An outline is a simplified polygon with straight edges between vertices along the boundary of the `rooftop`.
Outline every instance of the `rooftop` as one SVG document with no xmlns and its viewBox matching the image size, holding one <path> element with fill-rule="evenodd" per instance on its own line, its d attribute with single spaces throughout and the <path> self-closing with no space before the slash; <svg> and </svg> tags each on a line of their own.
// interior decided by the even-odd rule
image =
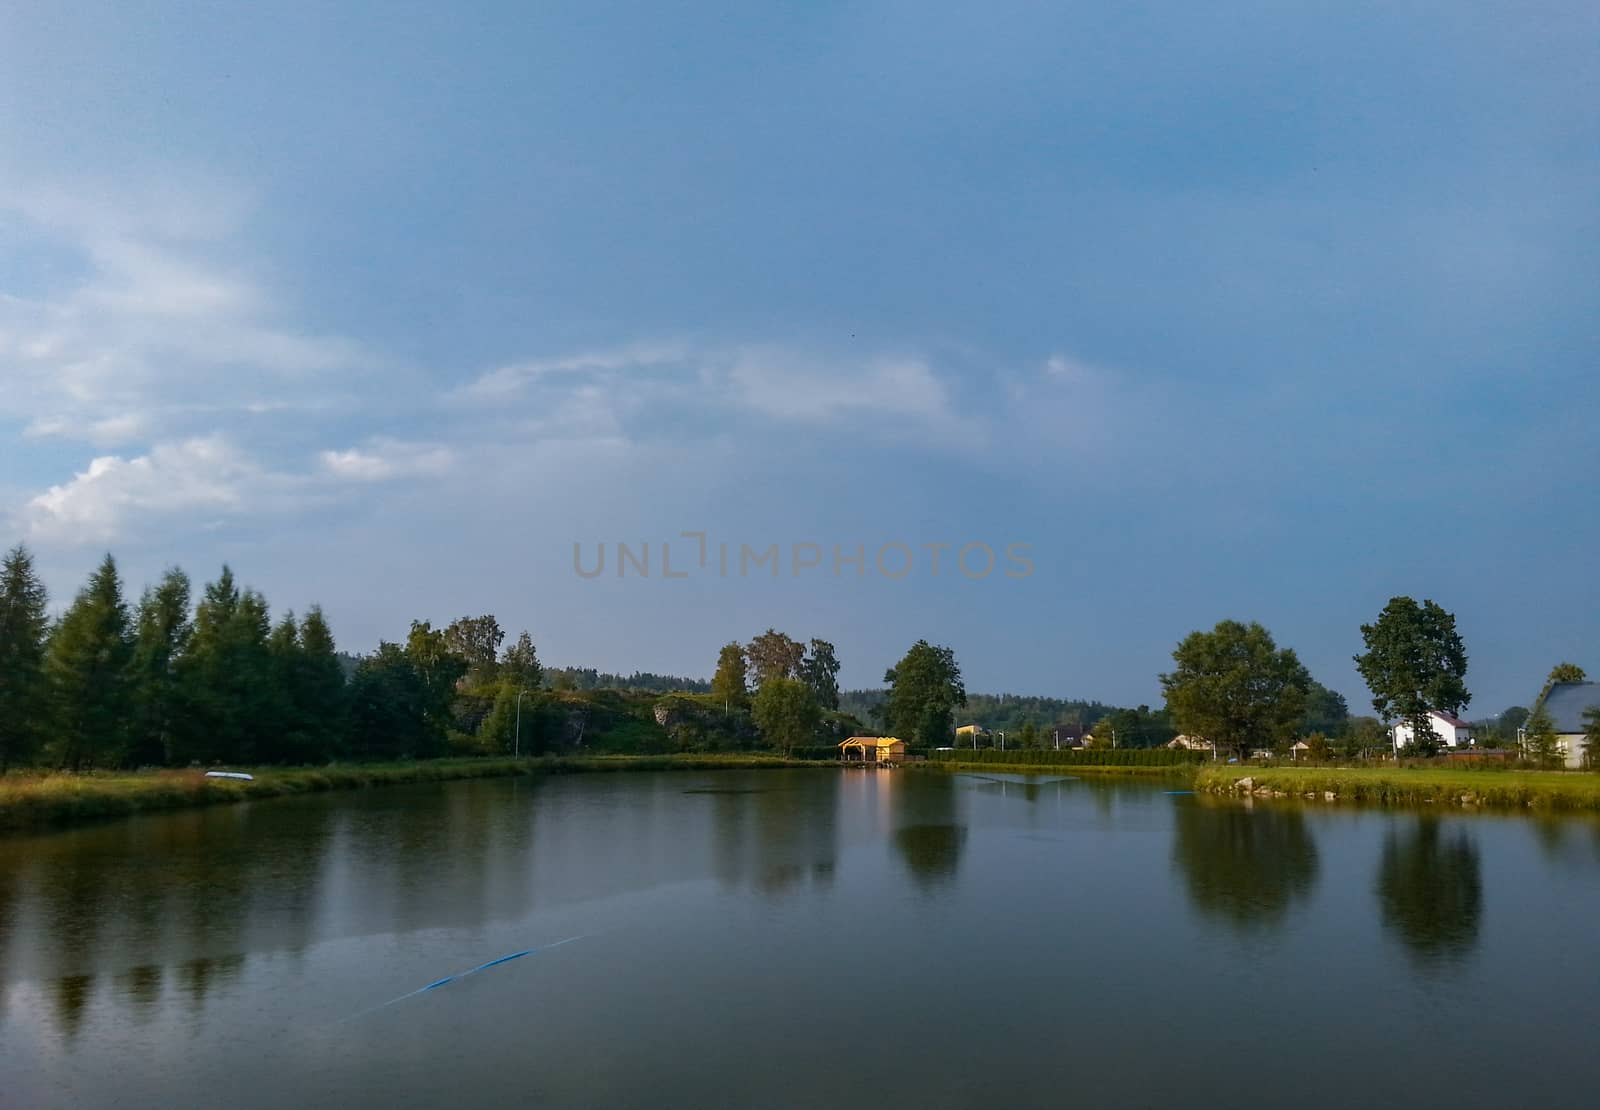
<svg viewBox="0 0 1600 1110">
<path fill-rule="evenodd" d="M 1600 705 L 1600 682 L 1573 682 L 1553 684 L 1542 701 L 1542 706 L 1554 722 L 1555 730 L 1558 734 L 1582 733 L 1585 729 L 1583 714 L 1585 709 Z"/>
</svg>

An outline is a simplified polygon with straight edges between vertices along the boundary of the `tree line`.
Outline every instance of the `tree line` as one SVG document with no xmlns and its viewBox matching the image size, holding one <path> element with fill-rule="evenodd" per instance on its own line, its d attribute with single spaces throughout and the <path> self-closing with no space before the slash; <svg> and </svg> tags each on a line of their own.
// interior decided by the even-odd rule
<svg viewBox="0 0 1600 1110">
<path fill-rule="evenodd" d="M 191 581 L 181 569 L 171 569 L 130 604 L 114 559 L 108 554 L 57 620 L 48 618 L 46 591 L 27 549 L 17 546 L 0 562 L 0 769 L 33 762 L 68 769 L 231 763 L 318 763 L 340 758 L 428 757 L 446 753 L 462 686 L 538 686 L 542 672 L 527 632 L 500 654 L 501 634 L 492 617 L 464 618 L 441 630 L 424 621 L 413 622 L 404 643 L 384 642 L 349 669 L 318 606 L 272 620 L 265 597 L 239 585 L 228 566 L 193 599 Z M 495 697 L 489 717 L 502 708 Z"/>
<path fill-rule="evenodd" d="M 0 561 L 0 770 L 22 763 L 72 768 L 234 763 L 314 763 L 347 758 L 409 758 L 522 751 L 525 736 L 541 751 L 551 734 L 583 744 L 588 709 L 561 701 L 564 692 L 610 690 L 668 694 L 654 709 L 658 727 L 687 705 L 699 719 L 679 731 L 680 746 L 798 748 L 832 743 L 857 732 L 896 735 L 921 748 L 948 746 L 958 722 L 1008 731 L 1007 747 L 1051 747 L 1050 725 L 1082 724 L 1100 746 L 1156 747 L 1185 732 L 1242 754 L 1306 737 L 1314 756 L 1356 755 L 1387 746 L 1386 720 L 1412 724 L 1420 755 L 1435 746 L 1429 711 L 1460 712 L 1467 706 L 1466 654 L 1452 615 L 1433 602 L 1395 597 L 1362 633 L 1366 650 L 1354 660 L 1372 692 L 1375 717 L 1352 717 L 1342 696 L 1312 679 L 1291 649 L 1279 648 L 1262 625 L 1229 620 L 1186 636 L 1173 652 L 1174 670 L 1160 676 L 1165 705 L 1119 708 L 1097 702 L 968 694 L 953 649 L 919 640 L 885 673 L 883 690 L 840 692 L 837 649 L 820 637 L 802 641 L 774 629 L 722 647 L 710 682 L 637 672 L 628 678 L 580 668 L 544 670 L 526 630 L 508 644 L 496 617 L 463 617 L 442 628 L 414 620 L 405 638 L 357 658 L 338 651 L 320 607 L 272 619 L 265 597 L 239 584 L 228 566 L 194 598 L 189 576 L 174 567 L 131 603 L 110 554 L 55 620 L 31 554 L 19 545 Z M 1557 743 L 1541 691 L 1532 711 L 1514 705 L 1495 720 L 1495 738 L 1522 732 L 1531 758 L 1553 762 Z M 1561 663 L 1544 685 L 1583 680 L 1582 668 Z M 1600 745 L 1599 710 L 1591 726 Z"/>
</svg>

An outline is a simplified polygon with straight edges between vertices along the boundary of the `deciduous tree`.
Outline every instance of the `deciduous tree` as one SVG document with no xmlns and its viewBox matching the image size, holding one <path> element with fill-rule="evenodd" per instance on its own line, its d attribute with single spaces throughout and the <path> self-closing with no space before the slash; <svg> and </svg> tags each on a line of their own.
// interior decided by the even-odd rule
<svg viewBox="0 0 1600 1110">
<path fill-rule="evenodd" d="M 754 638 L 745 650 L 753 673 L 754 685 L 759 688 L 774 678 L 797 678 L 804 655 L 804 645 L 770 627 L 766 632 Z"/>
<path fill-rule="evenodd" d="M 1194 631 L 1174 649 L 1175 670 L 1160 677 L 1175 727 L 1186 734 L 1203 736 L 1219 746 L 1244 754 L 1256 748 L 1269 748 L 1293 730 L 1303 713 L 1310 677 L 1291 649 L 1278 649 L 1268 631 L 1258 623 L 1223 620 L 1211 632 Z"/>
<path fill-rule="evenodd" d="M 500 681 L 519 689 L 536 689 L 542 684 L 543 674 L 530 634 L 524 629 L 519 635 L 514 644 L 504 650 L 500 666 Z"/>
<path fill-rule="evenodd" d="M 949 744 L 952 736 L 954 708 L 966 705 L 966 691 L 952 649 L 918 640 L 896 665 L 886 671 L 884 679 L 889 688 L 885 706 L 884 719 L 892 733 L 924 746 L 941 746 Z"/>
<path fill-rule="evenodd" d="M 1398 718 L 1410 727 L 1419 747 L 1429 750 L 1438 747 L 1428 715 L 1433 709 L 1457 715 L 1471 700 L 1463 679 L 1467 668 L 1467 656 L 1453 616 L 1429 599 L 1418 605 L 1411 597 L 1395 597 L 1389 601 L 1374 624 L 1360 627 L 1367 651 L 1354 660 L 1372 693 L 1374 710 L 1384 719 Z"/>
<path fill-rule="evenodd" d="M 775 676 L 762 685 L 754 697 L 753 718 L 766 742 L 775 748 L 786 753 L 796 747 L 807 744 L 814 738 L 821 718 L 821 712 L 809 686 L 796 679 Z"/>
<path fill-rule="evenodd" d="M 504 634 L 494 616 L 486 614 L 478 617 L 464 617 L 454 621 L 442 631 L 444 642 L 448 649 L 465 661 L 468 684 L 476 686 L 492 681 L 496 678 L 497 657 Z"/>
<path fill-rule="evenodd" d="M 720 649 L 716 670 L 711 683 L 711 693 L 724 707 L 725 711 L 747 708 L 749 700 L 747 685 L 747 667 L 744 649 L 738 642 L 730 642 Z"/>
</svg>

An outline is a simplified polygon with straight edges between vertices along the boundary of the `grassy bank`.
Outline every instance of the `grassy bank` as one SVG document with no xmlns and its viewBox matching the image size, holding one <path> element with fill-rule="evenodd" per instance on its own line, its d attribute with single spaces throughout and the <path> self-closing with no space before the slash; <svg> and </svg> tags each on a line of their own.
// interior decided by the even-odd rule
<svg viewBox="0 0 1600 1110">
<path fill-rule="evenodd" d="M 906 765 L 913 768 L 955 772 L 974 772 L 994 774 L 1033 775 L 1045 774 L 1127 776 L 1175 778 L 1187 781 L 1193 777 L 1193 768 L 1185 765 L 1140 765 L 1136 764 L 1102 765 L 1077 763 L 1069 764 L 1022 764 L 1012 765 L 989 762 L 969 762 L 950 760 L 939 760 Z"/>
<path fill-rule="evenodd" d="M 1214 793 L 1263 796 L 1306 797 L 1322 801 L 1352 801 L 1388 804 L 1476 806 L 1560 810 L 1600 810 L 1600 775 L 1578 772 L 1411 768 L 1266 768 L 1208 766 L 1198 772 L 1195 789 Z"/>
<path fill-rule="evenodd" d="M 35 774 L 14 771 L 0 778 L 0 832 L 65 826 L 100 819 L 324 791 L 388 785 L 504 776 L 624 771 L 818 767 L 817 763 L 754 754 L 713 756 L 688 755 L 510 758 L 468 758 L 372 764 L 335 764 L 312 768 L 250 768 L 254 781 L 209 779 L 199 770 L 163 770 L 132 772 Z"/>
</svg>

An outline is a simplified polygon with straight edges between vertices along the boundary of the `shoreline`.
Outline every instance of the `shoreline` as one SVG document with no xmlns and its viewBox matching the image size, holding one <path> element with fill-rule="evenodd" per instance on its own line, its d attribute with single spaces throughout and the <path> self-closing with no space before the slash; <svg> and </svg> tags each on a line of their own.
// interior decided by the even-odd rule
<svg viewBox="0 0 1600 1110">
<path fill-rule="evenodd" d="M 328 791 L 483 778 L 605 772 L 802 768 L 834 765 L 773 755 L 752 753 L 720 755 L 626 755 L 510 757 L 461 757 L 391 763 L 356 763 L 296 768 L 247 768 L 254 780 L 212 779 L 199 769 L 37 774 L 14 771 L 0 777 L 0 835 L 52 830 L 145 813 L 160 813 Z"/>
<path fill-rule="evenodd" d="M 1331 803 L 1348 802 L 1423 808 L 1444 805 L 1466 810 L 1491 809 L 1570 811 L 1600 811 L 1600 775 L 1592 772 L 1402 768 L 1212 767 L 1199 768 L 1193 781 L 1197 792 L 1237 798 L 1277 798 Z"/>
</svg>

